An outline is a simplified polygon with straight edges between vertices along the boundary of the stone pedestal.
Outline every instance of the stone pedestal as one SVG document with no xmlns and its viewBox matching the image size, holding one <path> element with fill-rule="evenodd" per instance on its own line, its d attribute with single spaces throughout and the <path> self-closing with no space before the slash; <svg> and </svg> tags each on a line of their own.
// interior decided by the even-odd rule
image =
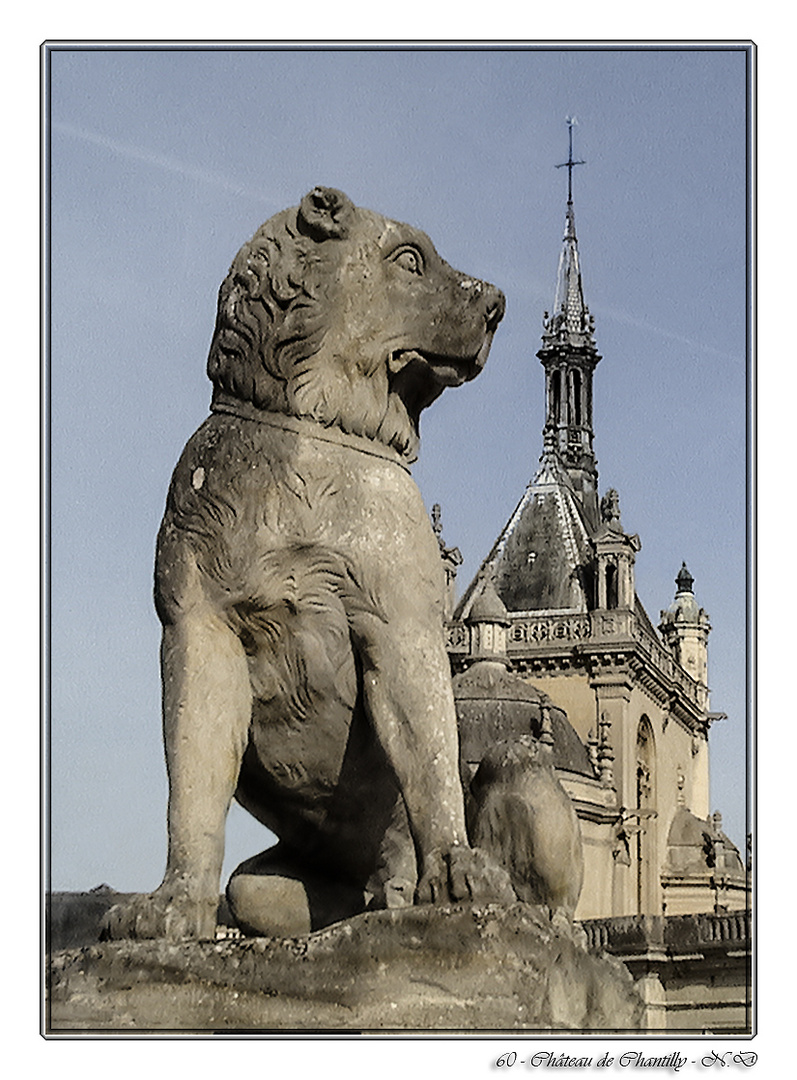
<svg viewBox="0 0 797 1080">
<path fill-rule="evenodd" d="M 461 905 L 370 912 L 299 939 L 256 938 L 210 942 L 120 941 L 58 951 L 51 958 L 47 1022 L 49 1032 L 88 1031 L 351 1032 L 434 1032 L 467 1033 L 511 1030 L 624 1032 L 641 1030 L 643 1009 L 628 971 L 616 960 L 587 952 L 581 931 L 552 925 L 542 909 L 519 903 L 510 907 Z"/>
</svg>

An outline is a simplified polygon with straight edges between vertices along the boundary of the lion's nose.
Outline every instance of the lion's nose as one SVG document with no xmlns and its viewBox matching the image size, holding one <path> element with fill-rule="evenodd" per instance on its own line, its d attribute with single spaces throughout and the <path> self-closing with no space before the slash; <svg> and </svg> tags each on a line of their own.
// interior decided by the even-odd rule
<svg viewBox="0 0 797 1080">
<path fill-rule="evenodd" d="M 485 316 L 487 328 L 490 332 L 494 331 L 504 316 L 506 307 L 506 302 L 504 294 L 494 286 L 490 285 L 487 288 L 487 308 Z"/>
</svg>

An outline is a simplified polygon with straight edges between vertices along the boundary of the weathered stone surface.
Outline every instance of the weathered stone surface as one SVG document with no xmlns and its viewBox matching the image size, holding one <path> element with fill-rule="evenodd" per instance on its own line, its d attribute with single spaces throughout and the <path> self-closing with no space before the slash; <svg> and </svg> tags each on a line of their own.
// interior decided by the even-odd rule
<svg viewBox="0 0 797 1080">
<path fill-rule="evenodd" d="M 580 854 L 546 818 L 542 832 L 525 828 L 554 803 L 529 762 L 516 756 L 482 762 L 480 816 L 474 825 L 492 850 L 470 845 L 458 765 L 457 717 L 443 635 L 445 584 L 440 545 L 406 466 L 417 453 L 420 413 L 447 388 L 474 378 L 483 367 L 505 303 L 497 288 L 448 267 L 422 232 L 358 207 L 334 189 L 315 188 L 297 206 L 274 217 L 241 249 L 222 285 L 207 371 L 214 385 L 211 416 L 190 439 L 174 471 L 157 546 L 155 600 L 162 626 L 163 725 L 169 780 L 168 863 L 160 888 L 115 904 L 104 918 L 103 943 L 55 954 L 51 969 L 51 1029 L 214 1030 L 634 1030 L 640 1013 L 628 976 L 610 962 L 589 956 L 572 926 L 569 884 L 580 878 Z M 226 888 L 229 910 L 248 940 L 214 940 L 226 814 L 233 797 L 279 837 L 278 845 L 241 863 Z M 560 915 L 521 903 L 496 855 L 516 874 L 523 900 L 544 903 Z M 526 809 L 509 817 L 510 844 L 501 844 L 507 800 Z M 551 736 L 547 705 L 540 736 Z M 74 941 L 87 928 L 66 927 Z"/>
<path fill-rule="evenodd" d="M 617 1032 L 639 1030 L 643 1008 L 627 972 L 617 961 L 587 953 L 578 931 L 553 926 L 542 909 L 519 903 L 509 907 L 468 905 L 424 906 L 368 913 L 304 937 L 211 942 L 121 941 L 61 952 L 52 957 L 48 1024 L 51 1031 L 86 1030 L 166 1031 L 211 1030 L 453 1031 L 460 1032 L 508 1030 Z"/>
<path fill-rule="evenodd" d="M 506 662 L 479 660 L 454 677 L 453 684 L 460 736 L 460 757 L 463 779 L 467 785 L 487 750 L 497 742 L 532 735 L 538 739 L 543 732 L 543 718 L 546 708 L 550 722 L 552 739 L 552 763 L 554 767 L 593 778 L 594 774 L 587 750 L 569 721 L 566 712 L 535 686 L 508 670 Z"/>
</svg>

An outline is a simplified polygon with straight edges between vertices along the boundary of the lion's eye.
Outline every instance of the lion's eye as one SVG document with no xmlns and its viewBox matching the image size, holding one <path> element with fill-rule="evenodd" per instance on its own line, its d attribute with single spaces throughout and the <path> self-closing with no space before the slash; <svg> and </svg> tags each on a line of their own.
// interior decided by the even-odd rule
<svg viewBox="0 0 797 1080">
<path fill-rule="evenodd" d="M 392 257 L 392 261 L 403 269 L 409 272 L 418 275 L 422 275 L 424 268 L 423 257 L 419 250 L 413 247 L 403 247 L 396 252 Z"/>
</svg>

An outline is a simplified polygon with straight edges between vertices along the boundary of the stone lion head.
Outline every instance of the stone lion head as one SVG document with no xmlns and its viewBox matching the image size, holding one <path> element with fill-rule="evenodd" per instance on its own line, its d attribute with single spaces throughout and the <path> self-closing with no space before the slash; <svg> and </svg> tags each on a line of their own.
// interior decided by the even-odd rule
<svg viewBox="0 0 797 1080">
<path fill-rule="evenodd" d="M 420 413 L 446 388 L 472 379 L 483 367 L 496 328 L 504 312 L 504 297 L 496 287 L 452 269 L 438 254 L 428 236 L 417 229 L 355 206 L 345 194 L 332 188 L 316 187 L 295 207 L 275 215 L 240 249 L 219 291 L 217 318 L 206 370 L 214 386 L 214 403 L 245 402 L 256 409 L 306 418 L 363 437 L 379 440 L 410 461 L 417 452 Z"/>
</svg>

